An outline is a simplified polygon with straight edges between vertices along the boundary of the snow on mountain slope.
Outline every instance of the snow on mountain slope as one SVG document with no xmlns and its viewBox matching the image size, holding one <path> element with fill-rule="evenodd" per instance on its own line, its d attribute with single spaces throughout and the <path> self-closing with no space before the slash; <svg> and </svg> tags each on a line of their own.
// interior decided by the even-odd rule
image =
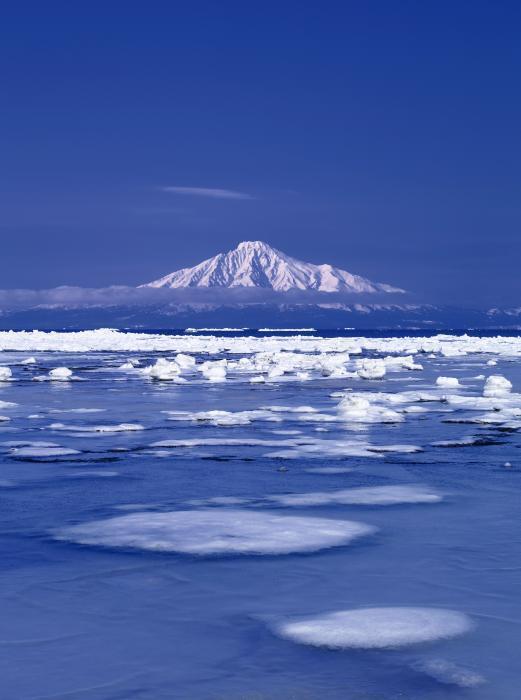
<svg viewBox="0 0 521 700">
<path fill-rule="evenodd" d="M 245 241 L 229 252 L 219 254 L 191 268 L 184 268 L 152 282 L 140 286 L 157 288 L 216 287 L 230 288 L 234 287 L 261 288 L 282 292 L 294 289 L 327 292 L 349 292 L 364 293 L 387 292 L 401 292 L 405 291 L 386 284 L 376 283 L 327 264 L 317 265 L 300 261 L 285 254 L 260 241 Z"/>
</svg>

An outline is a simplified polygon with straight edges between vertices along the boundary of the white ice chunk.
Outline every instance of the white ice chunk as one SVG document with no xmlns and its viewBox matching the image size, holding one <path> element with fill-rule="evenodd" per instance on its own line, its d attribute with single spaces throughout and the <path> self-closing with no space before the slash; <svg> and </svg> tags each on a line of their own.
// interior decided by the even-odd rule
<svg viewBox="0 0 521 700">
<path fill-rule="evenodd" d="M 486 380 L 483 392 L 483 396 L 488 397 L 500 397 L 508 395 L 512 389 L 512 383 L 504 377 L 500 375 L 491 375 Z"/>
<path fill-rule="evenodd" d="M 195 358 L 190 355 L 180 353 L 175 357 L 175 361 L 179 366 L 183 370 L 190 370 L 194 368 L 196 364 Z"/>
<path fill-rule="evenodd" d="M 382 359 L 363 359 L 358 361 L 357 362 L 357 375 L 362 379 L 374 380 L 383 378 L 386 373 L 386 366 Z"/>
<path fill-rule="evenodd" d="M 119 369 L 122 370 L 133 370 L 135 367 L 135 365 L 133 361 L 129 360 L 119 366 Z"/>
<path fill-rule="evenodd" d="M 163 381 L 168 381 L 177 380 L 181 372 L 180 366 L 175 362 L 170 362 L 164 358 L 158 358 L 155 364 L 144 368 L 140 371 L 145 375 L 148 376 L 152 379 Z"/>
<path fill-rule="evenodd" d="M 436 385 L 443 388 L 457 388 L 461 386 L 459 379 L 454 377 L 438 376 L 436 380 Z"/>
<path fill-rule="evenodd" d="M 227 371 L 227 360 L 219 360 L 217 361 L 208 361 L 199 366 L 199 369 L 203 375 L 208 381 L 217 383 L 226 381 Z"/>
<path fill-rule="evenodd" d="M 363 395 L 359 394 L 347 394 L 339 404 L 338 409 L 340 419 L 350 422 L 361 423 L 397 423 L 404 420 L 403 415 L 387 407 L 372 404 L 370 400 Z M 368 397 L 372 398 L 369 392 Z"/>
<path fill-rule="evenodd" d="M 7 381 L 11 381 L 12 379 L 12 372 L 10 368 L 6 366 L 0 366 L 0 382 Z"/>
</svg>

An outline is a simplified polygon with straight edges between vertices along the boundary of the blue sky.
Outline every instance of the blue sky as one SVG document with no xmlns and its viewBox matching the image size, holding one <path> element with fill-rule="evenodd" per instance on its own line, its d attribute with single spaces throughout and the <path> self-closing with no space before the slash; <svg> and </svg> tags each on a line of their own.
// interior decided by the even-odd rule
<svg viewBox="0 0 521 700">
<path fill-rule="evenodd" d="M 521 303 L 518 267 L 521 256 L 520 141 L 521 5 L 513 2 L 291 2 L 223 2 L 40 3 L 31 1 L 4 9 L 0 31 L 1 85 L 0 288 L 80 285 L 139 284 L 232 247 L 241 240 L 261 239 L 301 259 L 335 264 L 358 274 L 411 289 L 429 299 L 443 302 Z"/>
</svg>

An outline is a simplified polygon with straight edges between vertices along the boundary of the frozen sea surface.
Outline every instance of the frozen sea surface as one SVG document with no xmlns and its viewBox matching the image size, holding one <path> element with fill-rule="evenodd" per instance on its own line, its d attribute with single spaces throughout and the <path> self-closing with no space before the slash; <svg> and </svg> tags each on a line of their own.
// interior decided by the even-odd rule
<svg viewBox="0 0 521 700">
<path fill-rule="evenodd" d="M 9 700 L 64 699 L 115 700 L 519 700 L 518 651 L 521 632 L 521 538 L 519 496 L 521 473 L 521 337 L 372 337 L 229 333 L 168 335 L 136 334 L 104 330 L 81 333 L 0 333 L 0 390 L 1 546 L 0 569 L 0 697 Z"/>
</svg>

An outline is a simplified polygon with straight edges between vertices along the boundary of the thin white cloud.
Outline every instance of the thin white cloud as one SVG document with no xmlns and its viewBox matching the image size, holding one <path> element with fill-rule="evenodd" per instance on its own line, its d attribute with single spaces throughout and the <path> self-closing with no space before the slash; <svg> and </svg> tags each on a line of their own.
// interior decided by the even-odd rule
<svg viewBox="0 0 521 700">
<path fill-rule="evenodd" d="M 190 187 L 184 186 L 166 186 L 161 188 L 162 191 L 181 195 L 197 196 L 217 199 L 248 200 L 254 199 L 254 197 L 249 194 L 242 192 L 219 188 Z"/>
</svg>

